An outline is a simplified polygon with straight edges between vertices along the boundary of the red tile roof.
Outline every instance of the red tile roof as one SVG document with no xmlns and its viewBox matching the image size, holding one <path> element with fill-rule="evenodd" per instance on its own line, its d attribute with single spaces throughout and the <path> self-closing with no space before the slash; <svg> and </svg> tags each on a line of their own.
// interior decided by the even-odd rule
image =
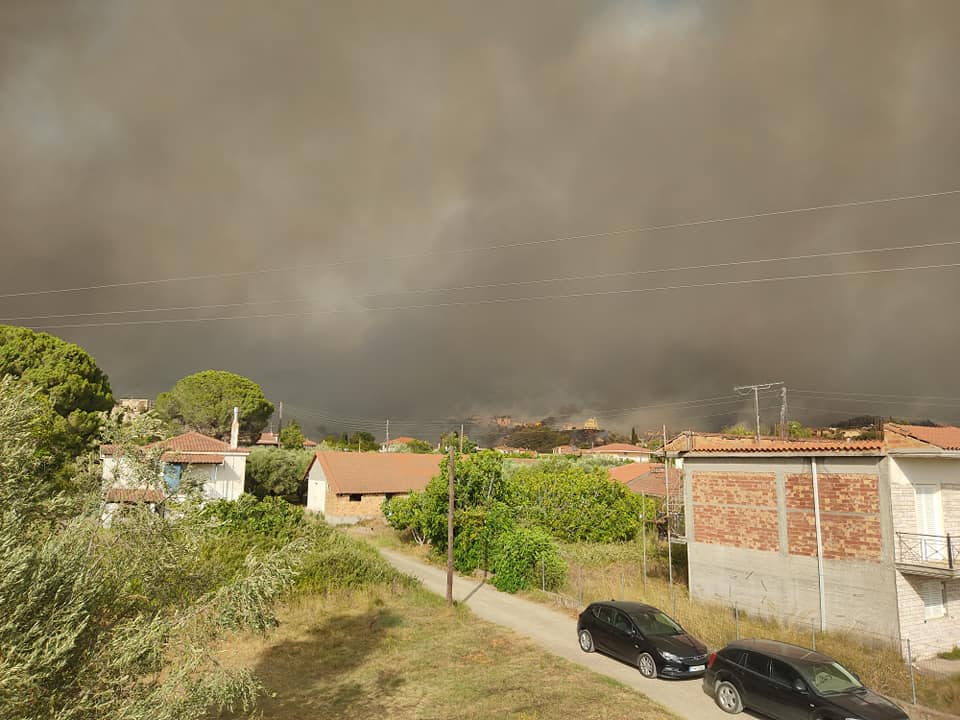
<svg viewBox="0 0 960 720">
<path fill-rule="evenodd" d="M 161 456 L 161 462 L 192 464 L 213 464 L 220 465 L 226 460 L 224 454 L 207 453 L 172 452 L 164 452 Z"/>
<path fill-rule="evenodd" d="M 429 454 L 383 453 L 374 452 L 360 453 L 329 451 L 317 451 L 307 474 L 311 471 L 314 463 L 319 463 L 332 490 L 338 494 L 361 494 L 404 493 L 424 489 L 429 481 L 438 474 L 442 456 Z"/>
<path fill-rule="evenodd" d="M 668 494 L 665 479 L 664 467 L 663 463 L 633 463 L 610 469 L 611 478 L 621 482 L 632 491 L 636 493 L 659 497 L 664 497 Z M 681 473 L 675 468 L 670 468 L 670 475 L 671 484 L 670 489 L 671 497 L 680 493 Z"/>
<path fill-rule="evenodd" d="M 400 436 L 389 440 L 384 443 L 385 445 L 408 444 L 416 441 L 416 438 L 404 436 Z"/>
<path fill-rule="evenodd" d="M 255 443 L 257 445 L 279 445 L 279 440 L 277 434 L 270 432 L 263 432 Z"/>
<path fill-rule="evenodd" d="M 167 455 L 171 453 L 182 454 L 194 454 L 199 453 L 219 455 L 220 459 L 215 462 L 223 463 L 223 453 L 232 454 L 249 452 L 249 448 L 231 448 L 228 443 L 212 437 L 207 436 L 197 432 L 191 431 L 172 438 L 151 443 L 145 446 L 149 449 L 158 448 L 166 451 L 162 460 L 167 461 Z M 118 446 L 109 444 L 101 446 L 101 455 L 106 456 L 112 456 L 117 452 Z"/>
<path fill-rule="evenodd" d="M 614 443 L 583 450 L 584 453 L 612 454 L 621 453 L 650 454 L 651 451 L 642 447 L 625 443 Z"/>
<path fill-rule="evenodd" d="M 856 440 L 837 441 L 814 438 L 810 439 L 785 440 L 771 437 L 761 437 L 759 443 L 752 437 L 737 436 L 712 433 L 684 433 L 671 440 L 667 446 L 667 451 L 683 454 L 692 453 L 719 454 L 736 454 L 795 453 L 799 454 L 820 453 L 855 453 L 880 455 L 884 453 L 884 443 L 879 440 L 860 441 Z"/>
<path fill-rule="evenodd" d="M 885 438 L 891 446 L 903 447 L 916 446 L 916 443 L 898 442 L 899 438 L 890 437 L 892 433 L 943 450 L 960 450 L 960 428 L 951 426 L 941 427 L 931 427 L 888 423 L 884 426 Z"/>
<path fill-rule="evenodd" d="M 112 488 L 107 490 L 106 501 L 110 503 L 136 503 L 141 502 L 158 503 L 164 501 L 164 495 L 160 490 L 150 489 Z"/>
</svg>

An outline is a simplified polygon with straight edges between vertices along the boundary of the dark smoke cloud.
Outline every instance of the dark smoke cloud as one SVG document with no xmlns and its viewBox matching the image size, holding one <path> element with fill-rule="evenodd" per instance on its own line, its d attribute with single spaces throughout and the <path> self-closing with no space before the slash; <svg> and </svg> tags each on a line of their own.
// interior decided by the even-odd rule
<svg viewBox="0 0 960 720">
<path fill-rule="evenodd" d="M 960 5 L 953 2 L 619 2 L 467 3 L 94 1 L 84 3 L 7 0 L 0 5 L 0 281 L 4 292 L 294 265 L 297 272 L 0 301 L 3 317 L 310 297 L 310 303 L 212 311 L 216 315 L 356 307 L 358 294 L 401 292 L 365 301 L 386 306 L 601 290 L 960 260 L 957 248 L 615 279 L 445 293 L 401 294 L 410 289 L 512 281 L 957 239 L 960 199 L 951 197 L 645 234 L 628 234 L 507 250 L 324 267 L 317 264 L 457 249 L 960 187 L 960 103 L 954 74 L 960 63 Z M 538 416 L 720 396 L 737 384 L 780 379 L 797 388 L 943 396 L 960 396 L 954 361 L 960 346 L 950 313 L 960 299 L 956 271 L 942 271 L 496 305 L 195 324 L 56 330 L 94 353 L 122 395 L 154 395 L 184 374 L 213 366 L 255 377 L 276 400 L 328 417 L 430 419 L 486 413 Z M 804 418 L 836 417 L 867 412 L 955 417 L 951 409 L 810 400 Z M 739 417 L 697 418 L 725 407 L 683 413 L 655 411 L 611 417 L 614 425 L 716 425 Z"/>
</svg>

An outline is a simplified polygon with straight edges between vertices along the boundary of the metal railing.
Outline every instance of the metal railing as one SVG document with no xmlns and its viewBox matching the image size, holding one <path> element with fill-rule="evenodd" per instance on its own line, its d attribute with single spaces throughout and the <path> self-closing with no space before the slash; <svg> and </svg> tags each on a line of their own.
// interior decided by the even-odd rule
<svg viewBox="0 0 960 720">
<path fill-rule="evenodd" d="M 935 535 L 915 533 L 896 532 L 897 542 L 896 562 L 926 566 L 945 567 L 950 570 L 960 567 L 960 543 L 951 538 L 950 534 L 942 535 Z"/>
</svg>

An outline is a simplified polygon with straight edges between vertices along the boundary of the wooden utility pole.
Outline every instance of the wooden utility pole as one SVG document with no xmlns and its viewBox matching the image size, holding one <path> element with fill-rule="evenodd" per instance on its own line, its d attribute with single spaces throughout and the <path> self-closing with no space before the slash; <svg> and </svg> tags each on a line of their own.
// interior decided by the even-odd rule
<svg viewBox="0 0 960 720">
<path fill-rule="evenodd" d="M 781 430 L 780 435 L 783 440 L 788 439 L 787 416 L 787 389 L 785 385 L 781 389 L 781 403 L 780 424 Z"/>
<path fill-rule="evenodd" d="M 448 607 L 453 605 L 453 553 L 454 531 L 454 491 L 455 469 L 455 450 L 452 443 L 449 448 L 448 460 L 449 466 L 448 505 L 447 530 L 447 573 L 446 598 Z"/>
<path fill-rule="evenodd" d="M 459 451 L 461 455 L 463 454 L 464 440 L 464 426 L 462 423 L 460 427 L 459 444 Z"/>
</svg>

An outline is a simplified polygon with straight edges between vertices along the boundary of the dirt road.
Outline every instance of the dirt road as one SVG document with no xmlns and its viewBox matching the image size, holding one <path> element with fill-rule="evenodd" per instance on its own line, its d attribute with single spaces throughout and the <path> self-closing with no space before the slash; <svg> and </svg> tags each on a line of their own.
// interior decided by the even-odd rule
<svg viewBox="0 0 960 720">
<path fill-rule="evenodd" d="M 581 651 L 577 642 L 575 620 L 550 608 L 498 591 L 492 586 L 454 575 L 454 599 L 465 604 L 480 618 L 511 629 L 531 639 L 553 654 L 615 679 L 637 690 L 682 717 L 692 720 L 721 720 L 731 717 L 718 708 L 708 696 L 703 693 L 700 679 L 683 681 L 647 680 L 633 667 L 595 653 L 589 654 Z M 446 576 L 444 570 L 428 565 L 401 553 L 380 549 L 383 556 L 397 569 L 421 580 L 426 588 L 440 595 L 446 594 Z M 750 713 L 745 713 L 742 717 L 750 718 Z"/>
</svg>

